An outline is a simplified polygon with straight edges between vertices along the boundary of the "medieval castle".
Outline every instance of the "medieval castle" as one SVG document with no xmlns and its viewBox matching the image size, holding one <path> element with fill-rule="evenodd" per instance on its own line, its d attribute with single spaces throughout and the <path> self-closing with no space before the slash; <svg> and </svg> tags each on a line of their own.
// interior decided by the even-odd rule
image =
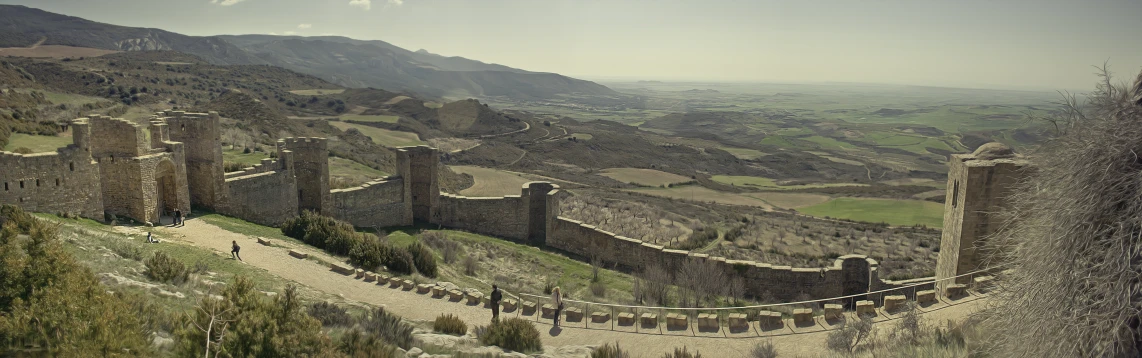
<svg viewBox="0 0 1142 358">
<path fill-rule="evenodd" d="M 193 206 L 273 227 L 307 209 L 363 227 L 409 226 L 418 221 L 495 236 L 526 244 L 554 248 L 574 255 L 595 257 L 633 271 L 657 264 L 675 273 L 688 259 L 708 260 L 745 280 L 747 294 L 788 300 L 805 295 L 815 298 L 846 296 L 928 282 L 927 290 L 945 290 L 948 286 L 968 283 L 966 278 L 935 282 L 981 269 L 980 241 L 999 228 L 993 213 L 1002 209 L 1010 184 L 1022 176 L 1027 163 L 998 142 L 985 145 L 973 153 L 951 157 L 942 243 L 936 276 L 900 282 L 879 279 L 876 260 L 860 255 L 844 255 L 827 268 L 797 268 L 721 258 L 663 247 L 613 234 L 559 215 L 559 200 L 568 194 L 550 182 L 525 183 L 519 195 L 490 198 L 473 198 L 441 193 L 437 183 L 438 151 L 426 146 L 397 148 L 397 175 L 379 179 L 354 188 L 331 190 L 326 138 L 287 138 L 277 141 L 277 157 L 238 172 L 224 172 L 218 113 L 167 111 L 153 115 L 148 129 L 126 120 L 95 115 L 72 122 L 73 143 L 52 153 L 20 154 L 0 151 L 0 204 L 14 204 L 30 211 L 73 214 L 102 221 L 111 215 L 157 224 L 176 210 L 189 214 Z"/>
</svg>

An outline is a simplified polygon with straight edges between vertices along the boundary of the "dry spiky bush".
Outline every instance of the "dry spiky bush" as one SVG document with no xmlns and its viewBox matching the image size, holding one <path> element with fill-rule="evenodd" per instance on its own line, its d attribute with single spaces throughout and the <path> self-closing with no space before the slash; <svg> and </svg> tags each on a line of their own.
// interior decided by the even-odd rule
<svg viewBox="0 0 1142 358">
<path fill-rule="evenodd" d="M 996 357 L 1135 357 L 1142 353 L 1142 239 L 1142 128 L 1142 74 L 1131 88 L 1113 84 L 1105 65 L 1101 71 L 1102 80 L 1084 103 L 1071 96 L 1066 98 L 1065 109 L 1056 120 L 1061 135 L 1035 150 L 1031 157 L 1037 170 L 1020 183 L 1012 196 L 1012 210 L 1003 213 L 1008 224 L 989 240 L 994 262 L 1008 262 L 1012 268 L 999 276 L 1003 287 L 993 295 L 993 312 L 986 325 L 994 334 L 990 347 Z"/>
</svg>

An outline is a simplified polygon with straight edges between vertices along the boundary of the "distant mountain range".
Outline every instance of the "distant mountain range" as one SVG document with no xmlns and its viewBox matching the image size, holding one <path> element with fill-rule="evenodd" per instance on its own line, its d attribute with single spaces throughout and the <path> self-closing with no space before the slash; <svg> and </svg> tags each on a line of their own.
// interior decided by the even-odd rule
<svg viewBox="0 0 1142 358">
<path fill-rule="evenodd" d="M 126 27 L 101 23 L 17 5 L 0 5 L 0 47 L 26 47 L 43 41 L 42 45 L 62 45 L 124 51 L 170 50 L 196 55 L 211 63 L 226 65 L 253 64 L 269 64 L 317 76 L 347 87 L 375 87 L 392 91 L 409 92 L 428 97 L 479 97 L 502 96 L 525 100 L 551 98 L 564 94 L 612 96 L 619 94 L 606 86 L 553 73 L 534 72 L 458 57 L 449 57 L 433 54 L 425 50 L 410 51 L 382 41 L 369 41 L 333 36 L 317 37 L 250 35 L 200 37 L 183 35 L 159 29 Z"/>
</svg>

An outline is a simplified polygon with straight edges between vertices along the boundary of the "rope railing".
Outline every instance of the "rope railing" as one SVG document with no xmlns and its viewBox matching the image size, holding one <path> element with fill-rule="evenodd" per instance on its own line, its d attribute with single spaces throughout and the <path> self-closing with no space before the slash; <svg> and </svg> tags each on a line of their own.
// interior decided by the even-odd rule
<svg viewBox="0 0 1142 358">
<path fill-rule="evenodd" d="M 1003 268 L 1010 263 L 998 265 L 947 278 L 897 287 L 888 289 L 828 298 L 782 303 L 727 307 L 676 307 L 654 306 L 627 305 L 565 299 L 564 303 L 574 303 L 604 307 L 647 310 L 695 311 L 727 311 L 765 308 L 839 301 L 863 296 L 874 295 L 898 291 L 928 285 L 934 285 L 940 282 L 966 277 Z M 536 302 L 551 298 L 546 295 L 538 295 L 520 292 L 519 295 L 515 295 L 501 288 L 501 290 L 506 296 L 513 297 L 517 300 L 524 301 L 522 297 L 532 297 Z M 491 285 L 482 280 L 475 279 L 486 285 Z"/>
</svg>

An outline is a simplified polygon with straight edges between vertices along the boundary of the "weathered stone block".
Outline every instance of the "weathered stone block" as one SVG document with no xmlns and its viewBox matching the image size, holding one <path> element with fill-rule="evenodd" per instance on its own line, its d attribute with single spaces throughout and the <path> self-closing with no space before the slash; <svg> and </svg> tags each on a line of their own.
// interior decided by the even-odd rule
<svg viewBox="0 0 1142 358">
<path fill-rule="evenodd" d="M 420 294 L 426 294 L 431 292 L 433 287 L 433 285 L 429 284 L 420 284 L 418 285 L 417 286 L 417 293 Z"/>
<path fill-rule="evenodd" d="M 457 302 L 461 301 L 464 297 L 464 293 L 463 292 L 459 290 L 454 289 L 448 291 L 449 299 L 450 301 Z"/>
<path fill-rule="evenodd" d="M 989 276 L 981 276 L 973 278 L 973 283 L 975 289 L 981 292 L 986 292 L 994 286 L 994 281 L 993 277 Z"/>
<path fill-rule="evenodd" d="M 617 320 L 619 325 L 633 325 L 635 320 L 635 314 L 630 312 L 622 312 L 617 315 Z"/>
<path fill-rule="evenodd" d="M 565 317 L 567 322 L 579 322 L 583 320 L 583 313 L 582 309 L 575 307 L 567 307 L 564 311 Z"/>
<path fill-rule="evenodd" d="M 803 308 L 799 309 L 793 309 L 793 318 L 795 325 L 807 325 L 813 323 L 813 310 L 808 308 Z"/>
<path fill-rule="evenodd" d="M 824 318 L 827 320 L 832 320 L 839 319 L 843 318 L 843 306 L 839 304 L 824 304 Z"/>
<path fill-rule="evenodd" d="M 503 306 L 503 311 L 512 311 L 516 309 L 518 304 L 517 300 L 511 299 L 503 299 L 501 302 L 502 308 Z"/>
<path fill-rule="evenodd" d="M 747 315 L 743 313 L 732 313 L 728 315 L 728 324 L 730 329 L 735 331 L 746 330 L 749 328 L 748 320 L 747 319 Z"/>
<path fill-rule="evenodd" d="M 402 278 L 396 277 L 395 276 L 389 278 L 390 287 L 394 288 L 398 288 L 402 286 L 403 282 Z"/>
<path fill-rule="evenodd" d="M 447 293 L 447 289 L 441 286 L 436 286 L 434 285 L 430 287 L 432 292 L 432 297 L 436 298 L 440 298 L 445 296 Z"/>
<path fill-rule="evenodd" d="M 967 294 L 966 285 L 960 284 L 950 284 L 945 287 L 945 297 L 952 298 L 956 298 L 964 296 Z"/>
<path fill-rule="evenodd" d="M 375 273 L 368 271 L 367 270 L 364 274 L 364 281 L 367 282 L 373 282 L 377 280 L 377 276 Z"/>
<path fill-rule="evenodd" d="M 294 250 L 290 249 L 288 252 L 289 255 L 299 259 L 304 259 L 308 258 L 308 254 L 304 253 Z"/>
<path fill-rule="evenodd" d="M 605 323 L 611 319 L 611 312 L 591 312 L 591 319 L 593 323 Z"/>
<path fill-rule="evenodd" d="M 759 325 L 764 328 L 781 328 L 784 324 L 781 313 L 773 311 L 761 310 L 758 315 Z"/>
<path fill-rule="evenodd" d="M 270 241 L 269 240 L 262 237 L 257 237 L 257 242 L 262 245 L 266 246 L 270 246 L 272 245 Z"/>
<path fill-rule="evenodd" d="M 937 302 L 935 290 L 925 290 L 923 291 L 918 291 L 916 294 L 916 302 L 922 304 L 933 303 Z"/>
<path fill-rule="evenodd" d="M 377 274 L 377 285 L 385 285 L 389 283 L 390 277 L 390 276 L 383 274 Z"/>
<path fill-rule="evenodd" d="M 720 324 L 718 320 L 718 315 L 715 313 L 700 313 L 698 316 L 698 328 L 701 330 L 715 330 L 719 328 Z"/>
<path fill-rule="evenodd" d="M 407 291 L 415 288 L 415 284 L 413 281 L 405 279 L 401 281 L 401 283 L 402 289 Z"/>
<path fill-rule="evenodd" d="M 473 305 L 478 305 L 483 297 L 484 297 L 482 293 L 478 292 L 466 292 L 465 294 L 468 304 Z"/>
<path fill-rule="evenodd" d="M 884 296 L 884 306 L 885 311 L 893 312 L 905 308 L 907 298 L 903 295 L 893 295 L 889 296 Z"/>
<path fill-rule="evenodd" d="M 653 313 L 646 312 L 641 314 L 640 322 L 643 327 L 656 327 L 658 324 L 658 315 Z"/>
<path fill-rule="evenodd" d="M 875 307 L 873 301 L 867 300 L 856 301 L 856 312 L 858 316 L 876 316 Z"/>
<path fill-rule="evenodd" d="M 521 305 L 522 305 L 522 314 L 527 315 L 535 314 L 537 306 L 536 302 L 527 301 L 523 301 Z"/>
<path fill-rule="evenodd" d="M 554 317 L 554 313 L 556 308 L 551 304 L 544 304 L 541 308 L 541 317 L 546 318 L 552 318 Z"/>
<path fill-rule="evenodd" d="M 363 269 L 359 269 L 359 268 L 354 270 L 355 272 L 355 277 L 359 279 L 363 278 L 364 276 L 365 271 Z"/>
<path fill-rule="evenodd" d="M 336 264 L 330 264 L 330 266 L 331 270 L 340 274 L 345 275 L 350 275 L 354 273 L 354 269 L 350 267 L 342 265 Z"/>
<path fill-rule="evenodd" d="M 676 313 L 668 313 L 666 316 L 667 328 L 681 328 L 688 327 L 688 316 L 684 314 Z"/>
</svg>

